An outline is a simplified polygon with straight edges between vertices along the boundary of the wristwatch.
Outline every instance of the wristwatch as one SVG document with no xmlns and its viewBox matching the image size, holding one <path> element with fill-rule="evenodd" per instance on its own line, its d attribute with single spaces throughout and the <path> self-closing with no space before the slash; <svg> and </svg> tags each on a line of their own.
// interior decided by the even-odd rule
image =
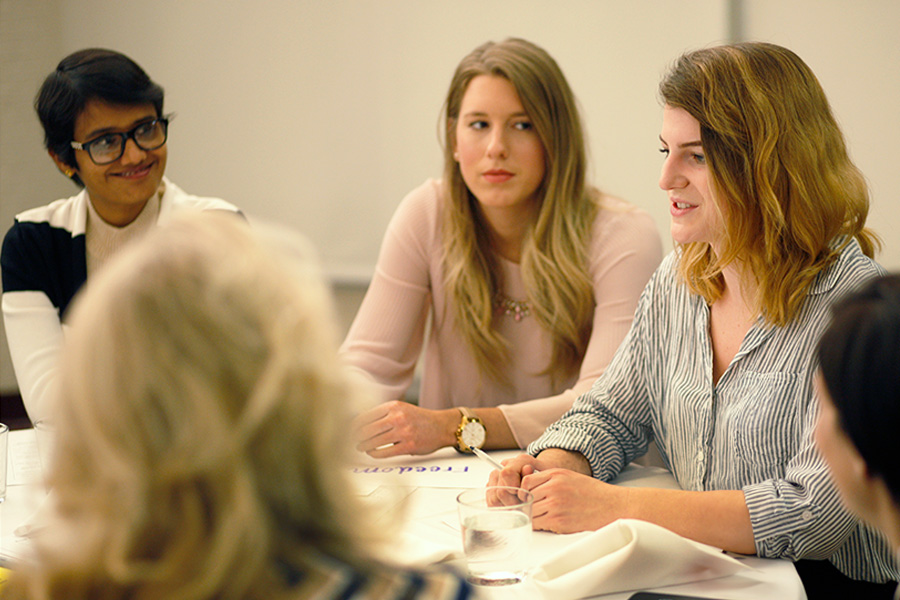
<svg viewBox="0 0 900 600">
<path fill-rule="evenodd" d="M 486 436 L 486 429 L 482 420 L 476 416 L 467 408 L 460 407 L 459 409 L 462 415 L 461 421 L 456 433 L 457 442 L 455 446 L 457 451 L 465 453 L 471 453 L 473 448 L 481 448 L 485 442 Z"/>
</svg>

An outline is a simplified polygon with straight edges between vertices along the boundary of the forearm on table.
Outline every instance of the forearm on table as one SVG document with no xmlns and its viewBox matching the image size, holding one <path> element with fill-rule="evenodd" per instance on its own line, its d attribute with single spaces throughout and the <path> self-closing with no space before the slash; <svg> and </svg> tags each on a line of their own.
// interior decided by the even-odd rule
<svg viewBox="0 0 900 600">
<path fill-rule="evenodd" d="M 484 422 L 486 432 L 485 449 L 515 449 L 519 447 L 503 413 L 499 408 L 493 407 L 471 409 L 474 414 Z M 459 422 L 459 413 L 457 410 L 457 426 Z"/>
<path fill-rule="evenodd" d="M 744 554 L 756 554 L 756 548 L 749 513 L 742 490 L 689 491 L 649 488 L 622 488 L 628 493 L 625 518 L 633 518 L 654 523 L 685 537 L 726 550 Z"/>
<path fill-rule="evenodd" d="M 580 453 L 559 448 L 550 448 L 542 451 L 536 457 L 542 464 L 547 465 L 551 468 L 564 468 L 582 474 L 590 476 L 592 473 L 588 460 Z"/>
</svg>

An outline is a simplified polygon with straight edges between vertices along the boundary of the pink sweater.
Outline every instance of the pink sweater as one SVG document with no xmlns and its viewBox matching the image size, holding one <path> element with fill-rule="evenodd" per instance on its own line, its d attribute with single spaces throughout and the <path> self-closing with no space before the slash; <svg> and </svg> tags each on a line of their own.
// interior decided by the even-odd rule
<svg viewBox="0 0 900 600">
<path fill-rule="evenodd" d="M 503 386 L 482 375 L 453 323 L 453 311 L 445 295 L 441 270 L 440 181 L 429 180 L 405 197 L 391 220 L 382 244 L 375 274 L 341 350 L 344 359 L 373 378 L 384 400 L 402 399 L 413 378 L 416 364 L 425 346 L 419 406 L 435 409 L 455 407 L 500 407 L 520 448 L 534 440 L 572 405 L 575 398 L 588 390 L 607 365 L 631 326 L 637 299 L 662 257 L 661 239 L 649 214 L 608 196 L 596 219 L 590 250 L 590 273 L 594 283 L 595 310 L 591 337 L 578 376 L 554 383 L 548 375 L 542 375 L 552 354 L 550 337 L 531 315 L 517 322 L 511 316 L 501 315 L 497 327 L 514 351 L 506 372 L 513 386 Z M 518 264 L 500 259 L 506 296 L 519 301 L 527 297 Z"/>
</svg>

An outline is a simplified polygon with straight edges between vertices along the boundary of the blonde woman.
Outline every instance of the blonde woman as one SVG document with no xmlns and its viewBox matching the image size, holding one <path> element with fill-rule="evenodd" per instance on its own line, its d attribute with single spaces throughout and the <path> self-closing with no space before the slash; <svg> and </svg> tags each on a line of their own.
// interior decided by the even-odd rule
<svg viewBox="0 0 900 600">
<path fill-rule="evenodd" d="M 19 565 L 4 594 L 11 598 L 271 599 L 276 598 L 468 598 L 469 584 L 450 572 L 414 572 L 390 566 L 372 556 L 373 527 L 346 480 L 346 403 L 333 402 L 334 397 L 355 401 L 360 393 L 339 363 L 329 297 L 315 267 L 302 248 L 276 239 L 264 241 L 239 218 L 208 213 L 175 219 L 127 249 L 91 281 L 74 308 L 59 378 L 65 401 L 56 403 L 57 453 L 49 479 L 58 501 L 43 536 L 38 536 L 35 561 Z"/>
<path fill-rule="evenodd" d="M 375 457 L 427 453 L 449 445 L 466 452 L 472 447 L 523 448 L 564 412 L 601 373 L 630 326 L 637 298 L 662 256 L 659 236 L 649 215 L 586 184 L 586 148 L 575 99 L 558 65 L 543 49 L 523 39 L 482 44 L 461 61 L 452 79 L 445 104 L 444 179 L 428 181 L 404 198 L 387 230 L 373 280 L 342 348 L 344 359 L 369 374 L 382 391 L 384 403 L 359 417 L 359 449 Z M 425 344 L 418 406 L 403 401 Z"/>
<path fill-rule="evenodd" d="M 664 104 L 661 137 L 663 160 L 659 186 L 667 192 L 675 249 L 663 262 L 644 291 L 630 333 L 600 380 L 519 457 L 512 460 L 490 480 L 534 491 L 534 527 L 561 532 L 597 529 L 624 516 L 653 522 L 693 539 L 734 552 L 795 560 L 804 583 L 806 559 L 827 560 L 830 581 L 859 591 L 843 597 L 864 597 L 900 574 L 886 542 L 844 510 L 812 441 L 817 409 L 813 385 L 816 344 L 834 300 L 883 271 L 871 257 L 878 240 L 865 226 L 869 202 L 864 178 L 849 158 L 843 138 L 821 86 L 809 67 L 791 50 L 767 43 L 746 43 L 706 48 L 683 55 L 663 78 L 659 90 Z M 630 461 L 644 453 L 652 439 L 683 490 L 633 489 L 607 485 Z"/>
</svg>

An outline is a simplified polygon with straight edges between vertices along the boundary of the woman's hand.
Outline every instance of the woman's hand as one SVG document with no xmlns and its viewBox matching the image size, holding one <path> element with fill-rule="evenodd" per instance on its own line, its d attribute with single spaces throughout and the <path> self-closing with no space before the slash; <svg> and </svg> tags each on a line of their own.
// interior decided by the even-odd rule
<svg viewBox="0 0 900 600">
<path fill-rule="evenodd" d="M 459 412 L 455 410 L 434 410 L 426 409 L 401 401 L 391 401 L 380 405 L 361 414 L 353 422 L 358 442 L 356 448 L 375 458 L 382 458 L 406 454 L 423 455 L 454 443 L 453 433 L 459 421 Z"/>
<path fill-rule="evenodd" d="M 502 461 L 504 469 L 492 471 L 488 481 L 488 486 L 506 486 L 519 487 L 534 493 L 533 518 L 533 528 L 559 533 L 570 533 L 597 529 L 620 518 L 626 517 L 628 505 L 627 499 L 630 489 L 610 485 L 592 478 L 587 460 L 579 453 L 558 449 L 547 449 L 536 458 L 526 454 Z"/>
<path fill-rule="evenodd" d="M 598 529 L 620 518 L 626 518 L 628 514 L 628 498 L 631 488 L 610 485 L 587 475 L 580 474 L 567 469 L 554 468 L 530 474 L 523 478 L 521 487 L 532 492 L 534 496 L 533 513 L 533 529 L 558 533 L 572 533 Z"/>
<path fill-rule="evenodd" d="M 500 486 L 521 487 L 523 477 L 531 474 L 542 468 L 549 468 L 550 465 L 541 464 L 537 459 L 527 454 L 522 454 L 513 458 L 504 460 L 500 463 L 505 467 L 501 470 L 494 470 L 489 474 L 488 486 Z"/>
<path fill-rule="evenodd" d="M 516 457 L 502 461 L 503 469 L 492 471 L 489 476 L 488 485 L 493 486 L 504 486 L 521 487 L 523 478 L 536 472 L 556 468 L 561 468 L 588 475 L 592 473 L 586 458 L 581 453 L 555 448 L 543 450 L 536 458 L 526 454 L 522 454 Z"/>
</svg>

